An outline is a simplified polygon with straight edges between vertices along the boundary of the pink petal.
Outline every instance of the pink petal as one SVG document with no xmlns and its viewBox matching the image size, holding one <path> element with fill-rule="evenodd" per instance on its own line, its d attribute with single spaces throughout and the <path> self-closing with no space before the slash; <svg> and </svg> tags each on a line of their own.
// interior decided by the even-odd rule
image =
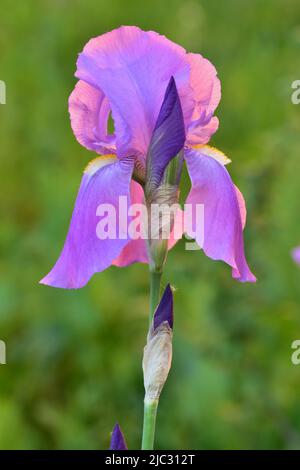
<svg viewBox="0 0 300 470">
<path fill-rule="evenodd" d="M 297 247 L 292 250 L 292 257 L 295 262 L 300 265 L 300 246 Z"/>
<path fill-rule="evenodd" d="M 94 273 L 102 271 L 111 265 L 114 259 L 118 256 L 122 249 L 128 242 L 128 235 L 123 239 L 119 238 L 119 225 L 116 226 L 117 239 L 99 239 L 96 233 L 96 229 L 100 219 L 96 214 L 98 206 L 103 203 L 112 205 L 116 209 L 117 223 L 119 219 L 119 196 L 126 196 L 128 207 L 130 203 L 129 187 L 133 168 L 133 161 L 127 159 L 103 165 L 102 159 L 98 158 L 89 164 L 83 176 L 77 197 L 69 229 L 63 250 L 55 265 L 48 275 L 39 282 L 55 287 L 68 288 L 79 288 L 84 286 Z"/>
<path fill-rule="evenodd" d="M 108 101 L 102 91 L 80 80 L 71 94 L 69 100 L 69 111 L 71 119 L 71 123 L 72 129 L 79 143 L 88 149 L 96 152 L 100 154 L 111 153 L 115 153 L 115 136 L 107 134 L 107 124 L 110 111 L 110 106 Z"/>
<path fill-rule="evenodd" d="M 235 186 L 236 193 L 240 211 L 242 227 L 244 230 L 246 223 L 246 218 L 247 214 L 246 205 L 243 195 L 237 186 Z"/>
<path fill-rule="evenodd" d="M 112 264 L 119 267 L 123 267 L 131 264 L 137 262 L 148 263 L 148 257 L 147 253 L 146 240 L 139 238 L 135 240 L 130 240 L 128 244 L 123 248 L 119 256 L 114 260 Z M 132 180 L 130 190 L 131 200 L 131 204 L 143 204 L 144 200 L 144 193 L 141 185 L 136 182 Z"/>
<path fill-rule="evenodd" d="M 199 144 L 206 144 L 210 141 L 211 137 L 217 130 L 219 126 L 219 122 L 218 117 L 214 116 L 207 122 L 203 121 L 200 119 L 191 124 L 189 128 L 186 141 L 187 145 L 193 147 Z"/>
<path fill-rule="evenodd" d="M 133 263 L 138 262 L 144 263 L 148 263 L 149 261 L 147 250 L 147 245 L 146 240 L 140 238 L 135 240 L 130 240 L 128 244 L 123 248 L 119 256 L 114 260 L 112 264 L 120 267 L 124 267 Z M 168 242 L 168 250 L 172 249 L 175 245 L 181 238 L 183 233 L 183 211 L 179 208 L 176 214 L 174 223 L 174 227 L 171 233 L 170 238 Z M 142 188 L 139 184 L 132 180 L 130 192 L 132 204 L 144 204 L 144 193 Z"/>
<path fill-rule="evenodd" d="M 194 118 L 200 117 L 201 113 L 205 110 L 207 114 L 212 114 L 219 104 L 221 96 L 221 88 L 220 81 L 217 76 L 217 71 L 211 62 L 200 55 L 201 54 L 188 53 L 187 58 L 191 66 L 191 73 L 190 80 L 194 95 L 194 98 L 197 106 L 194 112 Z"/>
<path fill-rule="evenodd" d="M 168 250 L 172 249 L 176 244 L 182 237 L 184 230 L 184 212 L 179 207 L 176 213 L 174 223 L 174 227 L 170 235 L 170 238 L 168 242 Z"/>
<path fill-rule="evenodd" d="M 241 212 L 240 213 L 241 198 L 237 196 L 237 192 L 228 172 L 225 167 L 213 158 L 207 156 L 196 150 L 188 149 L 185 154 L 188 170 L 192 184 L 192 188 L 185 203 L 192 204 L 194 217 L 193 218 L 192 231 L 196 233 L 195 218 L 195 210 L 196 204 L 204 204 L 204 240 L 202 244 L 201 232 L 198 226 L 198 232 L 196 236 L 196 240 L 199 245 L 203 244 L 203 249 L 206 255 L 215 260 L 223 260 L 233 268 L 233 277 L 241 281 L 255 282 L 256 278 L 251 272 L 247 264 L 244 253 L 244 247 Z M 193 233 L 187 233 L 192 237 Z"/>
<path fill-rule="evenodd" d="M 182 103 L 184 117 L 186 123 L 191 115 L 193 103 L 191 99 L 189 82 L 190 66 L 184 49 L 160 35 L 151 31 L 145 32 L 136 27 L 124 26 L 90 40 L 78 58 L 76 76 L 102 91 L 109 100 L 115 125 L 118 155 L 121 156 L 133 154 L 138 155 L 146 155 L 150 141 L 167 86 L 171 77 L 174 76 Z"/>
<path fill-rule="evenodd" d="M 218 128 L 218 121 L 216 117 L 212 117 L 214 112 L 219 103 L 221 96 L 221 88 L 215 67 L 206 59 L 199 54 L 189 53 L 187 58 L 191 66 L 191 71 L 190 84 L 193 91 L 193 96 L 195 103 L 193 115 L 193 122 L 190 123 L 189 130 L 187 137 L 187 143 L 191 145 L 203 143 L 203 144 L 207 143 Z"/>
</svg>

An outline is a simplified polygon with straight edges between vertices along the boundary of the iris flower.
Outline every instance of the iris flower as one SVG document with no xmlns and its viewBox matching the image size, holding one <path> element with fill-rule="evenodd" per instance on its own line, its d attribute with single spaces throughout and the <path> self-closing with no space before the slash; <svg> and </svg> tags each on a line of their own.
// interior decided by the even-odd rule
<svg viewBox="0 0 300 470">
<path fill-rule="evenodd" d="M 210 62 L 199 54 L 187 53 L 185 49 L 153 31 L 144 31 L 134 26 L 124 26 L 90 40 L 79 55 L 75 76 L 79 79 L 69 99 L 69 107 L 72 129 L 79 143 L 99 156 L 90 162 L 84 172 L 64 247 L 54 267 L 40 283 L 63 288 L 79 288 L 85 285 L 94 273 L 102 271 L 112 265 L 125 266 L 135 262 L 149 263 L 149 253 L 144 239 L 133 239 L 127 234 L 115 239 L 99 239 L 96 234 L 98 204 L 106 203 L 114 205 L 118 217 L 120 196 L 125 196 L 130 203 L 142 203 L 147 189 L 152 193 L 160 186 L 165 170 L 174 156 L 184 155 L 191 182 L 191 189 L 186 202 L 194 207 L 198 204 L 204 204 L 204 242 L 199 240 L 206 255 L 214 260 L 222 260 L 232 267 L 232 276 L 240 281 L 256 281 L 245 260 L 243 236 L 246 214 L 243 196 L 233 183 L 225 165 L 231 161 L 220 151 L 207 145 L 211 137 L 218 129 L 218 118 L 213 115 L 221 97 L 220 82 L 215 68 Z M 114 132 L 109 134 L 108 123 L 110 115 L 114 123 Z M 167 247 L 172 248 L 176 242 L 172 232 Z"/>
<path fill-rule="evenodd" d="M 300 265 L 300 246 L 297 247 L 292 250 L 292 257 L 295 262 Z"/>
</svg>

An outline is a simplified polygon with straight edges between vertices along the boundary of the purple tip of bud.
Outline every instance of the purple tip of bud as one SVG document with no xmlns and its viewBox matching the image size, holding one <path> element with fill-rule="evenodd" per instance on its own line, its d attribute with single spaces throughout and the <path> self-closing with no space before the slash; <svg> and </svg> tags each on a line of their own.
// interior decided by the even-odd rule
<svg viewBox="0 0 300 470">
<path fill-rule="evenodd" d="M 157 188 L 161 181 L 165 170 L 170 161 L 183 149 L 185 138 L 185 126 L 181 104 L 174 77 L 171 77 L 168 84 L 156 123 L 150 144 L 147 157 L 147 183 L 150 189 Z"/>
<path fill-rule="evenodd" d="M 111 438 L 110 446 L 109 450 L 127 450 L 127 447 L 124 436 L 119 425 L 117 423 L 114 428 L 112 433 Z"/>
<path fill-rule="evenodd" d="M 163 322 L 167 321 L 171 329 L 173 329 L 173 295 L 172 290 L 169 283 L 165 290 L 158 306 L 154 314 L 153 327 L 155 331 Z"/>
<path fill-rule="evenodd" d="M 159 128 L 168 118 L 171 114 L 175 107 L 177 107 L 176 112 L 178 113 L 175 118 L 181 118 L 182 112 L 180 104 L 180 100 L 178 94 L 175 80 L 173 76 L 172 76 L 169 81 L 168 85 L 166 89 L 164 97 L 156 123 L 155 130 Z M 183 140 L 184 138 L 186 136 L 183 136 Z"/>
</svg>

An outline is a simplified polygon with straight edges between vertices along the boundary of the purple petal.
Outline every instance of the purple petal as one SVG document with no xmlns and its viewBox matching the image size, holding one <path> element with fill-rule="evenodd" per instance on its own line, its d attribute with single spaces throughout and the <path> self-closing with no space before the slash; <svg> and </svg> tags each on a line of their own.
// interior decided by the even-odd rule
<svg viewBox="0 0 300 470">
<path fill-rule="evenodd" d="M 114 260 L 112 264 L 118 267 L 125 267 L 129 265 L 137 262 L 144 263 L 149 263 L 149 257 L 148 257 L 146 241 L 143 239 L 139 238 L 134 240 L 130 240 L 128 244 L 123 248 L 119 256 Z"/>
<path fill-rule="evenodd" d="M 187 59 L 191 65 L 190 81 L 193 93 L 194 100 L 196 104 L 193 115 L 193 119 L 199 118 L 201 114 L 212 115 L 219 103 L 221 98 L 221 86 L 220 81 L 217 76 L 217 72 L 213 64 L 208 60 L 199 54 L 191 53 L 187 53 Z"/>
<path fill-rule="evenodd" d="M 146 240 L 141 238 L 137 238 L 139 239 L 130 240 L 128 244 L 124 247 L 119 256 L 113 261 L 113 265 L 120 267 L 126 266 L 136 262 L 148 263 L 149 260 L 147 251 Z M 131 204 L 144 204 L 144 192 L 140 184 L 132 180 L 131 183 L 130 193 L 131 195 Z"/>
<path fill-rule="evenodd" d="M 146 32 L 132 26 L 124 26 L 90 40 L 78 58 L 76 76 L 103 92 L 107 98 L 111 107 L 117 140 L 117 149 L 119 157 L 133 154 L 145 156 L 147 152 L 165 92 L 167 86 L 171 77 L 174 76 L 179 87 L 180 95 L 185 98 L 182 105 L 186 121 L 190 119 L 193 108 L 192 91 L 189 84 L 190 66 L 185 50 L 161 35 L 151 31 Z"/>
<path fill-rule="evenodd" d="M 218 117 L 214 116 L 208 120 L 200 118 L 200 119 L 193 122 L 190 127 L 188 132 L 187 141 L 187 145 L 192 146 L 190 147 L 196 146 L 200 144 L 205 144 L 209 142 L 211 137 L 217 130 L 219 126 L 219 122 Z"/>
<path fill-rule="evenodd" d="M 163 322 L 167 321 L 171 329 L 173 329 L 173 295 L 172 290 L 169 283 L 165 289 L 165 290 L 158 306 L 155 312 L 153 322 L 153 327 L 155 331 Z"/>
<path fill-rule="evenodd" d="M 71 123 L 72 129 L 79 143 L 87 148 L 100 154 L 106 153 L 115 153 L 115 136 L 107 133 L 107 124 L 110 111 L 110 107 L 107 99 L 101 90 L 99 90 L 80 80 L 71 94 L 69 100 L 69 111 L 71 119 Z"/>
<path fill-rule="evenodd" d="M 136 262 L 149 263 L 148 251 L 145 239 L 139 238 L 138 239 L 130 240 L 126 246 L 123 249 L 118 257 L 114 260 L 112 264 L 121 267 L 129 265 Z M 183 233 L 183 212 L 179 207 L 175 216 L 174 227 L 171 233 L 170 238 L 168 241 L 168 250 L 172 249 L 181 238 Z M 144 204 L 144 193 L 142 188 L 139 184 L 132 180 L 131 183 L 131 204 Z"/>
<path fill-rule="evenodd" d="M 195 104 L 193 114 L 192 121 L 188 124 L 187 141 L 188 145 L 204 144 L 207 143 L 218 128 L 218 120 L 213 114 L 220 101 L 221 95 L 221 88 L 215 67 L 206 59 L 199 54 L 189 53 L 187 57 L 191 67 L 190 84 L 193 91 L 193 96 Z"/>
<path fill-rule="evenodd" d="M 128 450 L 127 447 L 124 436 L 118 423 L 117 423 L 114 428 L 111 437 L 110 446 L 109 450 Z"/>
<path fill-rule="evenodd" d="M 120 253 L 122 249 L 128 242 L 128 234 L 123 234 L 124 238 L 119 238 L 119 196 L 125 196 L 129 208 L 130 200 L 130 182 L 133 169 L 133 161 L 127 159 L 119 161 L 111 157 L 99 157 L 88 165 L 81 182 L 65 244 L 60 256 L 55 265 L 48 275 L 39 282 L 55 287 L 68 288 L 79 288 L 85 285 L 94 273 L 102 271 L 111 265 L 113 261 Z M 116 236 L 114 240 L 111 236 L 105 239 L 100 239 L 96 232 L 100 217 L 96 214 L 98 206 L 103 203 L 110 204 L 116 215 Z M 120 213 L 121 219 L 124 214 Z"/>
<path fill-rule="evenodd" d="M 185 136 L 185 127 L 181 105 L 174 78 L 172 76 L 166 90 L 164 98 L 155 127 L 147 156 L 147 161 L 146 184 L 150 190 L 158 187 L 162 179 L 165 170 L 171 159 L 177 155 L 184 146 Z"/>
<path fill-rule="evenodd" d="M 149 263 L 148 248 L 147 250 L 146 240 L 139 238 L 140 239 L 130 240 L 128 243 L 123 249 L 118 257 L 114 260 L 112 264 L 119 267 L 124 267 L 136 262 Z M 183 233 L 183 211 L 179 208 L 175 217 L 174 227 L 170 235 L 168 242 L 168 250 L 171 250 L 181 238 Z"/>
<path fill-rule="evenodd" d="M 196 233 L 196 240 L 203 249 L 206 255 L 215 260 L 223 260 L 233 268 L 233 277 L 241 281 L 255 282 L 256 278 L 251 272 L 247 264 L 244 253 L 244 244 L 243 237 L 242 218 L 240 208 L 240 198 L 226 168 L 212 157 L 207 156 L 200 151 L 188 149 L 185 154 L 188 170 L 192 184 L 192 188 L 188 196 L 186 203 L 191 205 L 193 214 L 191 227 L 187 231 L 191 237 Z M 196 226 L 196 204 L 204 204 L 204 234 L 203 227 Z"/>
<path fill-rule="evenodd" d="M 300 246 L 292 250 L 292 257 L 295 262 L 300 265 Z"/>
</svg>

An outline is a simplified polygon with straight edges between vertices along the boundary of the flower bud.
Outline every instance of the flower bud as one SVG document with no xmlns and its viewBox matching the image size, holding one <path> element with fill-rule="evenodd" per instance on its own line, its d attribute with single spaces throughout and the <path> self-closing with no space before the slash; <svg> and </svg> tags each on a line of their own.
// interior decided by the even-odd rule
<svg viewBox="0 0 300 470">
<path fill-rule="evenodd" d="M 167 168 L 169 164 L 177 155 L 182 153 L 186 136 L 184 119 L 180 99 L 174 78 L 172 76 L 168 85 L 165 94 L 158 116 L 151 139 L 148 150 L 146 160 L 146 173 L 145 190 L 146 198 L 159 187 L 163 180 Z M 174 177 L 174 184 L 178 184 L 180 179 L 177 174 L 180 169 L 176 163 L 177 168 L 171 170 Z M 182 166 L 183 158 L 176 159 L 181 161 L 181 168 Z"/>
<path fill-rule="evenodd" d="M 148 214 L 148 252 L 151 271 L 161 272 L 166 259 L 168 249 L 168 245 L 167 241 L 170 237 L 174 225 L 175 211 L 174 206 L 178 206 L 178 197 L 179 193 L 178 189 L 183 163 L 183 150 L 185 139 L 185 126 L 181 104 L 174 77 L 171 77 L 167 87 L 150 142 L 146 158 L 146 164 L 145 183 L 144 188 Z"/>
<path fill-rule="evenodd" d="M 110 446 L 110 450 L 127 450 L 127 447 L 124 436 L 118 423 L 117 423 L 114 428 L 111 437 Z"/>
<path fill-rule="evenodd" d="M 171 364 L 172 359 L 173 311 L 173 297 L 170 285 L 168 285 L 156 310 L 154 316 L 153 321 L 148 334 L 147 343 L 144 349 L 143 365 L 145 393 L 145 402 L 152 402 L 158 400 L 164 385 L 167 379 Z"/>
</svg>

